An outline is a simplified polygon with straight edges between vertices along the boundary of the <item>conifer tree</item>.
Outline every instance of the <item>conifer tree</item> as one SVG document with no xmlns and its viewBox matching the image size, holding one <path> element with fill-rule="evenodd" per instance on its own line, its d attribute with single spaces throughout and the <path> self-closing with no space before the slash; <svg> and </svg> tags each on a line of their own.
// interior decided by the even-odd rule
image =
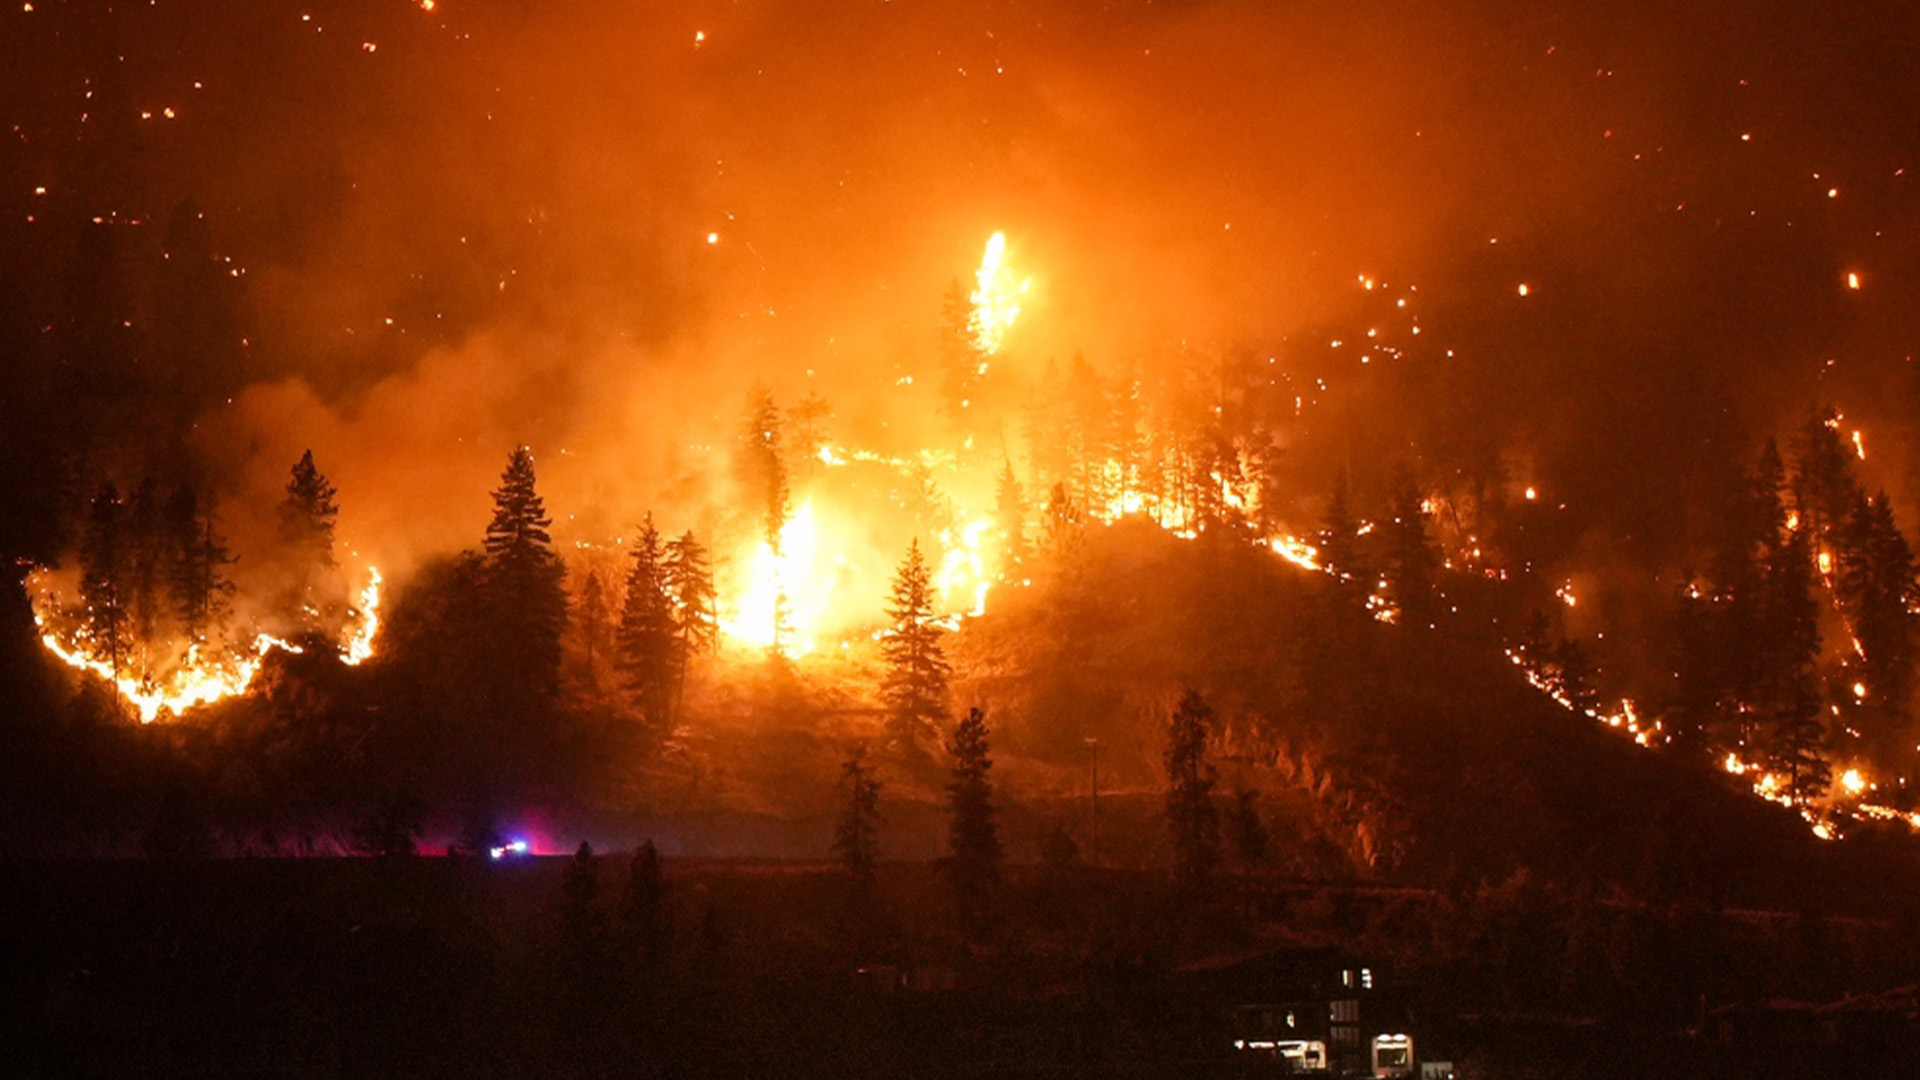
<svg viewBox="0 0 1920 1080">
<path fill-rule="evenodd" d="M 334 529 L 338 511 L 335 489 L 319 471 L 309 448 L 293 468 L 280 509 L 281 536 L 284 542 L 301 554 L 314 566 L 330 569 L 335 566 L 333 551 Z"/>
<path fill-rule="evenodd" d="M 1879 721 L 1867 735 L 1881 754 L 1897 753 L 1913 741 L 1906 737 L 1916 657 L 1914 604 L 1920 597 L 1913 551 L 1896 524 L 1887 495 L 1883 492 L 1876 498 L 1861 498 L 1841 531 L 1835 588 L 1857 643 L 1857 680 L 1866 691 L 1862 696 Z"/>
<path fill-rule="evenodd" d="M 782 550 L 782 533 L 790 515 L 790 495 L 787 471 L 781 450 L 781 417 L 770 391 L 763 386 L 756 386 L 750 395 L 747 421 L 743 435 L 740 471 L 745 487 L 761 508 L 763 539 L 777 555 Z"/>
<path fill-rule="evenodd" d="M 303 630 L 318 631 L 330 621 L 333 604 L 331 575 L 337 566 L 333 550 L 337 513 L 336 490 L 318 470 L 309 449 L 293 467 L 279 511 L 280 539 L 288 555 L 292 581 L 289 609 L 299 612 Z"/>
<path fill-rule="evenodd" d="M 995 516 L 995 527 L 1000 546 L 1000 578 L 1004 581 L 1014 577 L 1028 557 L 1028 547 L 1025 522 L 1026 506 L 1022 490 L 1009 461 L 1003 461 L 1003 469 L 997 481 Z"/>
<path fill-rule="evenodd" d="M 1424 627 L 1430 624 L 1438 610 L 1436 590 L 1440 560 L 1438 549 L 1428 535 L 1424 498 L 1411 477 L 1407 475 L 1396 484 L 1389 519 L 1384 528 L 1386 578 L 1390 595 L 1406 625 Z"/>
<path fill-rule="evenodd" d="M 854 744 L 842 761 L 840 783 L 845 793 L 841 815 L 836 824 L 833 848 L 856 887 L 864 892 L 871 887 L 878 855 L 879 804 L 881 785 L 867 761 L 865 744 Z"/>
<path fill-rule="evenodd" d="M 670 726 L 678 644 L 671 600 L 667 591 L 666 553 L 649 513 L 631 552 L 632 561 L 625 584 L 625 597 L 619 627 L 620 664 L 629 694 L 650 725 L 663 734 Z"/>
<path fill-rule="evenodd" d="M 105 483 L 91 501 L 82 535 L 80 559 L 82 574 L 80 592 L 84 610 L 84 620 L 93 650 L 117 676 L 126 668 L 131 650 L 128 577 L 130 556 L 127 541 L 126 507 L 115 486 Z"/>
<path fill-rule="evenodd" d="M 563 564 L 553 550 L 548 529 L 552 522 L 537 491 L 532 453 L 522 445 L 511 453 L 500 487 L 493 492 L 494 511 L 486 532 L 484 586 L 496 647 L 492 668 L 501 702 L 508 708 L 541 711 L 551 708 L 558 698 L 563 637 L 568 617 Z"/>
<path fill-rule="evenodd" d="M 944 630 L 934 622 L 931 574 L 914 540 L 897 574 L 887 612 L 892 627 L 881 643 L 888 668 L 882 686 L 882 696 L 888 708 L 888 732 L 898 746 L 910 752 L 917 750 L 923 737 L 935 733 L 946 709 L 950 668 L 941 643 Z"/>
<path fill-rule="evenodd" d="M 661 860 L 653 841 L 647 838 L 636 850 L 631 862 L 621 905 L 622 916 L 640 958 L 647 964 L 657 963 L 667 952 L 671 937 L 671 919 L 666 883 Z"/>
<path fill-rule="evenodd" d="M 596 679 L 596 662 L 605 651 L 611 618 L 610 603 L 600 570 L 590 570 L 581 586 L 576 606 L 576 622 L 580 628 L 581 638 L 585 651 L 587 677 L 590 683 Z"/>
<path fill-rule="evenodd" d="M 595 986 L 605 964 L 605 922 L 599 906 L 598 858 L 589 842 L 582 841 L 563 874 L 562 929 L 570 975 L 584 988 Z"/>
<path fill-rule="evenodd" d="M 1765 723 L 1763 753 L 1769 769 L 1789 776 L 1789 793 L 1797 799 L 1814 798 L 1827 789 L 1831 772 L 1823 753 L 1826 742 L 1816 668 L 1820 647 L 1810 529 L 1794 530 L 1767 567 L 1767 618 L 1777 628 L 1781 649 L 1762 688 L 1758 712 Z"/>
<path fill-rule="evenodd" d="M 1168 783 L 1165 810 L 1175 856 L 1177 878 L 1185 888 L 1197 890 L 1203 886 L 1220 860 L 1220 820 L 1212 795 L 1217 775 L 1207 756 L 1213 712 L 1197 691 L 1188 690 L 1171 716 L 1163 756 Z"/>
<path fill-rule="evenodd" d="M 1816 552 L 1822 540 L 1842 526 L 1861 494 L 1854 472 L 1855 453 L 1840 434 L 1838 412 L 1829 405 L 1817 411 L 1803 424 L 1796 440 L 1796 457 L 1792 486 L 1801 527 L 1812 530 Z"/>
<path fill-rule="evenodd" d="M 165 593 L 169 544 L 157 484 L 150 476 L 134 493 L 127 506 L 124 534 L 128 551 L 128 594 L 132 644 L 142 682 L 150 682 L 154 675 L 154 655 L 162 636 L 162 620 L 166 612 Z"/>
<path fill-rule="evenodd" d="M 1593 664 L 1585 648 L 1578 639 L 1562 639 L 1551 653 L 1551 682 L 1557 692 L 1576 710 L 1583 713 L 1598 711 L 1601 701 L 1594 679 L 1596 675 Z"/>
<path fill-rule="evenodd" d="M 980 917 L 990 891 L 998 881 L 1001 850 L 995 818 L 992 784 L 988 774 L 992 767 L 989 730 L 983 710 L 975 706 L 956 726 L 946 747 L 951 765 L 948 787 L 950 856 L 945 866 L 964 919 L 971 925 Z"/>
<path fill-rule="evenodd" d="M 215 529 L 213 506 L 210 499 L 204 508 L 194 487 L 184 485 L 175 494 L 168 509 L 168 529 L 174 549 L 168 582 L 175 615 L 189 645 L 205 644 L 217 631 L 230 609 L 230 598 L 235 588 L 224 569 L 236 561 Z"/>
<path fill-rule="evenodd" d="M 666 589 L 672 599 L 675 639 L 674 700 L 677 706 L 683 695 L 693 656 L 714 651 L 718 640 L 716 592 L 708 553 L 692 531 L 688 531 L 666 544 L 664 570 Z"/>
<path fill-rule="evenodd" d="M 1359 553 L 1360 525 L 1351 508 L 1348 477 L 1344 468 L 1338 475 L 1324 512 L 1318 537 L 1318 563 L 1343 580 L 1364 582 L 1365 576 Z"/>
<path fill-rule="evenodd" d="M 1245 867 L 1256 868 L 1265 866 L 1269 857 L 1270 835 L 1259 811 L 1259 790 L 1244 787 L 1237 792 L 1229 808 L 1226 822 L 1227 830 L 1236 858 Z"/>
</svg>

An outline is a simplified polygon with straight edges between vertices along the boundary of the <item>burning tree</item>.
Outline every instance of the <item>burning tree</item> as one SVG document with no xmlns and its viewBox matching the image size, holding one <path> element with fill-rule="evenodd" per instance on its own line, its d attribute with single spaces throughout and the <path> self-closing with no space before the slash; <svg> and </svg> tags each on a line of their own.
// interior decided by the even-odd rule
<svg viewBox="0 0 1920 1080">
<path fill-rule="evenodd" d="M 225 567 L 235 562 L 222 538 L 215 532 L 212 502 L 203 505 L 193 486 L 184 486 L 177 491 L 168 508 L 168 526 L 173 546 L 169 585 L 176 617 L 189 646 L 206 644 L 226 616 L 234 586 L 226 576 Z"/>
<path fill-rule="evenodd" d="M 745 489 L 761 501 L 763 537 L 777 556 L 780 552 L 783 531 L 790 513 L 790 492 L 787 469 L 782 454 L 780 413 L 769 390 L 763 386 L 756 386 L 750 394 L 747 422 L 743 436 L 739 469 Z"/>
<path fill-rule="evenodd" d="M 1220 861 L 1220 818 L 1212 796 L 1218 774 L 1206 758 L 1213 711 L 1197 691 L 1187 690 L 1171 716 L 1163 759 L 1168 782 L 1165 810 L 1175 854 L 1177 876 L 1184 888 L 1199 889 Z"/>
<path fill-rule="evenodd" d="M 1406 474 L 1395 484 L 1389 519 L 1384 528 L 1385 574 L 1389 593 L 1407 625 L 1427 626 L 1436 613 L 1435 590 L 1440 563 L 1439 553 L 1428 534 L 1425 499 L 1412 477 Z"/>
<path fill-rule="evenodd" d="M 1808 530 L 1796 530 L 1790 535 L 1768 572 L 1770 607 L 1768 615 L 1780 634 L 1781 651 L 1768 671 L 1762 715 L 1767 724 L 1765 757 L 1770 770 L 1786 776 L 1789 796 L 1802 802 L 1826 791 L 1832 772 L 1822 753 L 1826 743 L 1816 669 L 1819 652 L 1818 605 L 1813 593 L 1815 582 Z"/>
<path fill-rule="evenodd" d="M 1869 704 L 1881 715 L 1871 738 L 1877 750 L 1899 752 L 1911 743 L 1906 730 L 1916 656 L 1913 605 L 1920 598 L 1913 551 L 1898 528 L 1885 492 L 1875 498 L 1861 498 L 1841 530 L 1840 558 L 1834 590 L 1854 634 L 1858 659 L 1858 703 Z"/>
<path fill-rule="evenodd" d="M 84 607 L 84 622 L 94 651 L 117 676 L 124 668 L 130 651 L 128 577 L 129 558 L 126 540 L 126 508 L 116 488 L 106 483 L 92 499 L 82 535 L 80 596 Z"/>
<path fill-rule="evenodd" d="M 950 668 L 940 641 L 944 631 L 934 620 L 931 575 L 915 539 L 896 576 L 888 613 L 892 626 L 881 642 L 888 668 L 881 690 L 888 709 L 889 733 L 896 744 L 909 752 L 918 751 L 921 738 L 936 731 L 946 709 Z"/>
<path fill-rule="evenodd" d="M 1360 525 L 1351 508 L 1348 476 L 1344 468 L 1337 476 L 1322 517 L 1319 535 L 1318 561 L 1328 572 L 1343 580 L 1364 580 L 1364 572 L 1360 556 Z"/>
<path fill-rule="evenodd" d="M 946 748 L 950 761 L 951 778 L 947 787 L 949 810 L 949 840 L 951 852 L 945 866 L 964 920 L 970 926 L 977 924 L 989 892 L 998 881 L 1001 850 L 992 802 L 990 735 L 983 710 L 975 706 L 956 726 Z"/>
<path fill-rule="evenodd" d="M 1855 453 L 1840 436 L 1839 413 L 1831 406 L 1824 406 L 1809 417 L 1802 426 L 1795 441 L 1796 456 L 1792 484 L 1795 505 L 1802 527 L 1810 528 L 1818 538 L 1824 538 L 1844 525 L 1861 494 L 1854 470 Z"/>
</svg>

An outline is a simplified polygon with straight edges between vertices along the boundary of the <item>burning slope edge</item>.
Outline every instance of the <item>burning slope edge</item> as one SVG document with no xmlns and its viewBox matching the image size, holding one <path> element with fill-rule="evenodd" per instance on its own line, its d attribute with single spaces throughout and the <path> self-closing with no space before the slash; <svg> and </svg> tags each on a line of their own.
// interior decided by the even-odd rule
<svg viewBox="0 0 1920 1080">
<path fill-rule="evenodd" d="M 42 644 L 69 667 L 100 677 L 137 710 L 142 723 L 153 723 L 163 712 L 178 716 L 191 709 L 247 692 L 268 653 L 278 648 L 298 655 L 304 647 L 260 631 L 246 646 L 207 650 L 198 642 L 190 646 L 181 661 L 162 677 L 135 677 L 100 654 L 81 620 L 48 615 L 59 610 L 52 590 L 39 581 L 34 589 L 34 616 Z M 382 577 L 377 567 L 368 566 L 368 576 L 338 646 L 342 663 L 358 665 L 373 655 L 373 643 L 379 628 Z"/>
</svg>

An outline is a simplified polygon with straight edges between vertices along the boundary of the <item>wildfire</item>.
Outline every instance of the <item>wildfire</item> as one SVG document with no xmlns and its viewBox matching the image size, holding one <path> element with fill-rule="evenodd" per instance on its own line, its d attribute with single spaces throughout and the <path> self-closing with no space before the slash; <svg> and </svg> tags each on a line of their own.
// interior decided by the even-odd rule
<svg viewBox="0 0 1920 1080">
<path fill-rule="evenodd" d="M 342 651 L 343 663 L 356 666 L 373 655 L 373 642 L 380 625 L 379 611 L 382 577 L 377 567 L 370 567 L 368 583 L 361 594 L 357 615 L 357 624 L 348 639 Z"/>
<path fill-rule="evenodd" d="M 970 297 L 974 309 L 968 323 L 975 345 L 982 354 L 990 356 L 999 353 L 1005 335 L 1018 318 L 1023 300 L 1031 284 L 1030 278 L 1016 282 L 1006 263 L 1006 241 L 1004 233 L 996 232 L 988 240 L 980 266 L 976 272 L 976 287 Z"/>
<path fill-rule="evenodd" d="M 1317 560 L 1317 549 L 1296 537 L 1282 536 L 1270 540 L 1270 547 L 1278 555 L 1297 566 L 1312 571 L 1319 571 L 1324 569 Z"/>
<path fill-rule="evenodd" d="M 778 649 L 788 656 L 804 656 L 815 648 L 815 636 L 828 609 L 836 576 L 820 567 L 821 536 L 811 499 L 804 501 L 780 529 L 778 550 L 763 538 L 747 559 L 734 611 L 720 619 L 720 630 L 739 643 L 762 649 Z"/>
<path fill-rule="evenodd" d="M 987 572 L 981 548 L 981 541 L 993 524 L 992 519 L 982 517 L 959 529 L 957 538 L 952 530 L 943 530 L 939 536 L 944 549 L 934 582 L 941 596 L 949 606 L 954 606 L 954 593 L 960 593 L 972 603 L 968 614 L 974 616 L 984 614 L 991 578 Z"/>
<path fill-rule="evenodd" d="M 42 645 L 69 667 L 100 677 L 137 711 L 142 724 L 155 722 L 163 712 L 178 717 L 192 709 L 247 692 L 269 652 L 279 650 L 301 655 L 303 647 L 266 632 L 256 632 L 245 648 L 222 648 L 210 652 L 197 642 L 189 646 L 179 662 L 163 673 L 130 674 L 99 654 L 84 628 L 63 631 L 51 624 L 46 613 L 54 604 L 45 593 L 34 606 L 34 617 Z M 369 567 L 369 578 L 340 649 L 342 662 L 356 666 L 373 655 L 373 643 L 380 624 L 378 613 L 382 578 L 377 568 Z"/>
</svg>

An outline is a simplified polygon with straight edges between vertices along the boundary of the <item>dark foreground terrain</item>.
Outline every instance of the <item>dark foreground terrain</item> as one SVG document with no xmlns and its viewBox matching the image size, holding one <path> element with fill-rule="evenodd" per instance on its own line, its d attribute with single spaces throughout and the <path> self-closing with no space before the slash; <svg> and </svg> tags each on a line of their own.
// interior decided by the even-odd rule
<svg viewBox="0 0 1920 1080">
<path fill-rule="evenodd" d="M 1903 922 L 1678 906 L 1665 910 L 1542 886 L 1523 877 L 1467 894 L 1225 876 L 1205 901 L 1179 898 L 1155 875 L 1072 866 L 1014 867 L 989 922 L 966 942 L 937 871 L 922 864 L 886 866 L 866 900 L 834 869 L 815 865 L 671 862 L 660 915 L 645 914 L 624 852 L 585 863 L 554 857 L 495 862 L 441 858 L 10 863 L 0 906 L 7 1076 L 1195 1076 L 1277 1072 L 1272 1060 L 1235 1059 L 1234 1010 L 1278 989 L 1301 964 L 1366 972 L 1362 1009 L 1414 1034 L 1424 1059 L 1451 1061 L 1459 1076 L 1899 1076 L 1920 1068 L 1913 990 L 1916 934 Z"/>
</svg>

